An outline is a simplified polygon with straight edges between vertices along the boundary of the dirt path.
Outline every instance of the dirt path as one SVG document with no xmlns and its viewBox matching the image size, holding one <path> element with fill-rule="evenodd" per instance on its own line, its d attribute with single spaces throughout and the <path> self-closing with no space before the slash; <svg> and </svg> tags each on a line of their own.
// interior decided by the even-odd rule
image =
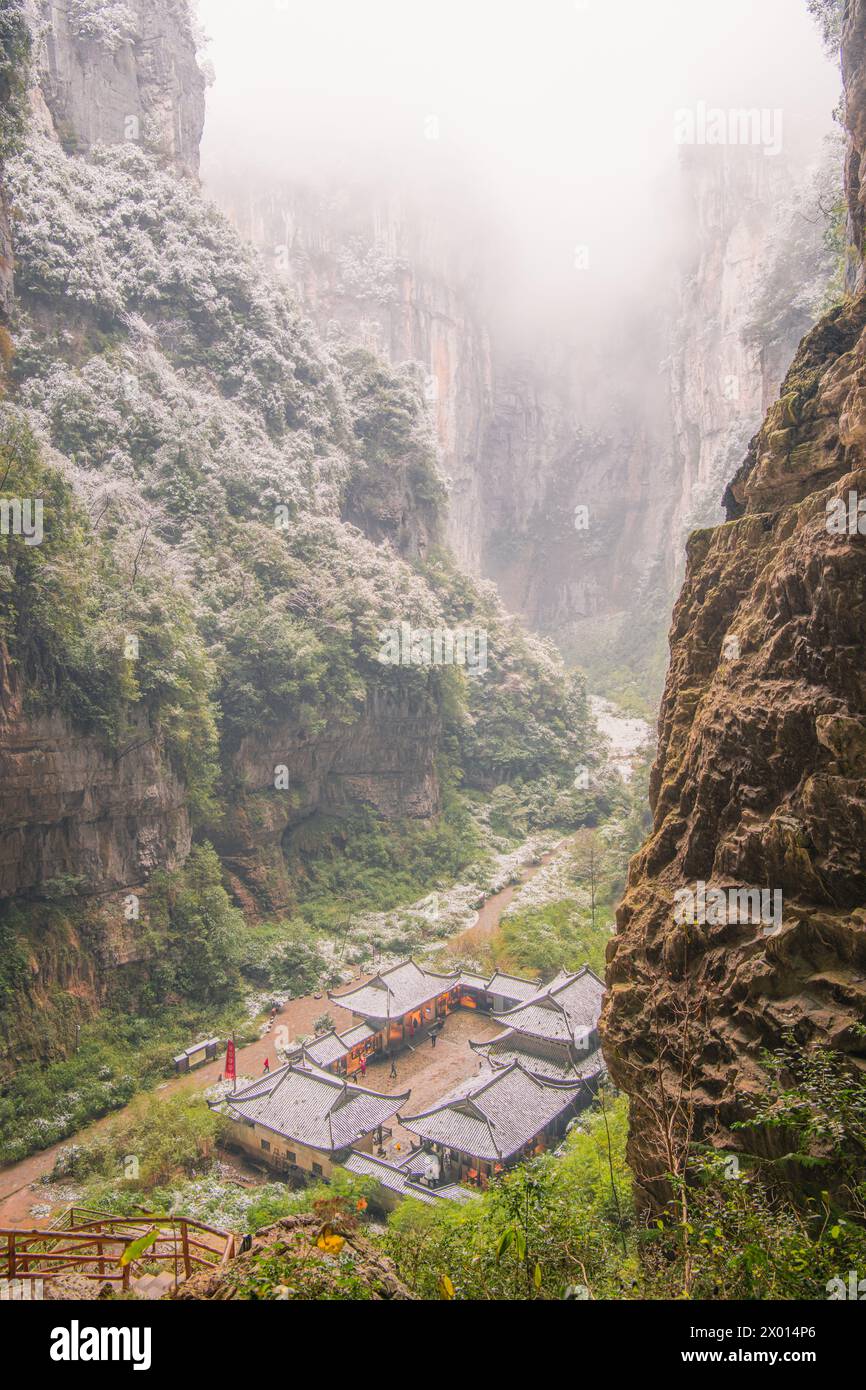
<svg viewBox="0 0 866 1390">
<path fill-rule="evenodd" d="M 572 837 L 566 837 L 542 856 L 538 864 L 526 866 L 520 870 L 520 882 L 510 885 L 488 898 L 479 911 L 473 925 L 459 933 L 447 942 L 447 953 L 456 959 L 467 954 L 471 956 L 477 955 L 482 946 L 489 944 L 498 929 L 503 914 L 523 885 L 529 881 L 571 842 Z"/>
<path fill-rule="evenodd" d="M 43 1193 L 30 1191 L 30 1185 L 52 1170 L 58 1151 L 72 1143 L 85 1143 L 96 1137 L 128 1110 L 128 1106 L 112 1112 L 65 1139 L 17 1163 L 0 1168 L 0 1226 L 26 1226 L 33 1223 L 30 1207 L 42 1203 L 65 1207 L 66 1202 L 52 1203 L 50 1186 Z M 313 1023 L 325 1012 L 329 1013 L 339 1029 L 350 1027 L 352 1020 L 351 1013 L 320 995 L 289 1001 L 277 1015 L 276 1023 L 287 1027 L 290 1038 L 313 1033 Z M 160 1083 L 150 1093 L 165 1096 L 187 1091 L 201 1091 L 218 1081 L 224 1066 L 224 1055 L 191 1073 Z M 238 1051 L 238 1074 L 259 1075 L 267 1056 L 272 1067 L 279 1064 L 274 1045 L 274 1031 Z"/>
<path fill-rule="evenodd" d="M 477 1068 L 477 1056 L 469 1050 L 460 1014 L 449 1020 L 451 1037 L 443 1036 L 432 1057 L 424 1049 L 418 1057 L 408 1055 L 401 1065 L 397 1083 L 379 1074 L 380 1068 L 370 1068 L 368 1084 L 385 1091 L 413 1086 L 412 1105 L 420 1108 Z M 73 1135 L 13 1165 L 0 1168 L 0 1227 L 32 1225 L 31 1206 L 44 1204 L 63 1208 L 66 1202 L 52 1203 L 51 1187 L 31 1192 L 31 1185 L 52 1170 L 58 1151 L 74 1142 L 85 1143 L 100 1135 L 115 1118 L 124 1114 L 128 1106 L 99 1119 Z M 519 884 L 512 884 L 490 897 L 479 910 L 474 924 L 451 939 L 447 948 L 454 957 L 474 953 L 494 936 L 503 913 L 518 891 L 571 840 L 569 836 L 543 855 L 539 864 L 523 867 Z M 313 1023 L 325 1012 L 330 1014 L 339 1030 L 351 1026 L 353 1014 L 328 1000 L 323 994 L 289 1001 L 278 1014 L 276 1023 L 287 1028 L 290 1039 L 314 1033 Z M 156 1086 L 151 1093 L 166 1096 L 187 1091 L 201 1091 L 216 1083 L 223 1071 L 224 1056 L 187 1075 L 167 1080 Z M 274 1046 L 274 1031 L 238 1051 L 238 1073 L 260 1075 L 266 1056 L 274 1067 L 278 1062 Z M 405 1146 L 409 1136 L 396 1125 L 393 1143 L 398 1140 Z M 477 1027 L 482 1019 L 475 1017 L 477 1040 L 487 1032 Z"/>
</svg>

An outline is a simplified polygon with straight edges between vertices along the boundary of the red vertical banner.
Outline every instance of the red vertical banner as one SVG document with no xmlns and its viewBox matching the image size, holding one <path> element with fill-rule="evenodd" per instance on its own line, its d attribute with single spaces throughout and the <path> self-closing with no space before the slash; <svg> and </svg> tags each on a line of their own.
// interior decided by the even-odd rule
<svg viewBox="0 0 866 1390">
<path fill-rule="evenodd" d="M 224 1079 L 229 1080 L 236 1080 L 236 1052 L 234 1039 L 229 1039 L 227 1043 L 224 1075 Z"/>
</svg>

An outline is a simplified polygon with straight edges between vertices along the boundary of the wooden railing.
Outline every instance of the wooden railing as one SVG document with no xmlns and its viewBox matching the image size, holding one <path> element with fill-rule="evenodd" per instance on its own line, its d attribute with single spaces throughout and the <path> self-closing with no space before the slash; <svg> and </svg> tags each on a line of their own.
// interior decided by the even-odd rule
<svg viewBox="0 0 866 1390">
<path fill-rule="evenodd" d="M 77 1272 L 90 1279 L 113 1281 L 128 1289 L 131 1270 L 136 1263 L 171 1267 L 178 1282 L 198 1269 L 226 1264 L 235 1254 L 235 1238 L 232 1234 L 193 1220 L 146 1214 L 133 1217 L 119 1217 L 72 1207 L 48 1228 L 24 1229 L 0 1228 L 0 1279 L 52 1279 L 65 1272 Z M 122 1262 L 127 1248 L 155 1230 L 157 1239 L 141 1253 L 138 1261 Z"/>
</svg>

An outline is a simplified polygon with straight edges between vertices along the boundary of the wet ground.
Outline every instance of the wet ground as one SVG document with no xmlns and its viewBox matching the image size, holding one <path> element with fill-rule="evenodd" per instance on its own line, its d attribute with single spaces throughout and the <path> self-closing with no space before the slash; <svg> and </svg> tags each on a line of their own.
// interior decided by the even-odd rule
<svg viewBox="0 0 866 1390">
<path fill-rule="evenodd" d="M 469 1039 L 482 1042 L 502 1030 L 484 1015 L 461 1009 L 448 1017 L 434 1049 L 428 1038 L 396 1054 L 397 1079 L 390 1078 L 390 1062 L 384 1059 L 368 1065 L 366 1086 L 387 1093 L 411 1089 L 411 1096 L 404 1108 L 408 1114 L 426 1108 L 461 1081 L 479 1071 L 480 1060 L 469 1046 Z M 101 1119 L 58 1144 L 0 1170 L 0 1227 L 43 1226 L 68 1205 L 68 1200 L 58 1200 L 50 1185 L 41 1184 L 40 1178 L 52 1170 L 58 1151 L 72 1143 L 85 1143 L 102 1133 L 124 1111 L 120 1110 Z M 278 1027 L 286 1028 L 289 1040 L 313 1033 L 313 1023 L 324 1013 L 329 1013 L 339 1031 L 352 1025 L 352 1014 L 320 994 L 289 1001 L 278 1015 L 270 1033 L 238 1051 L 238 1075 L 260 1076 L 266 1056 L 272 1068 L 280 1064 L 274 1047 Z M 224 1067 L 224 1056 L 190 1074 L 169 1080 L 154 1089 L 156 1095 L 203 1091 L 218 1081 Z M 398 1158 L 407 1152 L 412 1137 L 394 1120 L 391 1126 L 394 1132 L 385 1145 L 387 1157 Z M 51 1215 L 34 1216 L 31 1207 L 51 1205 Z M 246 1174 L 247 1181 L 267 1181 L 263 1175 Z"/>
<path fill-rule="evenodd" d="M 483 1042 L 501 1032 L 502 1027 L 483 1014 L 461 1008 L 448 1017 L 434 1049 L 429 1038 L 395 1055 L 397 1079 L 390 1078 L 390 1061 L 384 1058 L 368 1065 L 365 1084 L 373 1090 L 390 1093 L 411 1089 L 410 1097 L 401 1108 L 408 1115 L 428 1108 L 462 1081 L 477 1074 L 481 1068 L 481 1059 L 469 1046 L 469 1041 Z M 394 1134 L 385 1144 L 386 1158 L 397 1159 L 405 1155 L 414 1136 L 404 1129 L 396 1118 L 390 1124 Z"/>
</svg>

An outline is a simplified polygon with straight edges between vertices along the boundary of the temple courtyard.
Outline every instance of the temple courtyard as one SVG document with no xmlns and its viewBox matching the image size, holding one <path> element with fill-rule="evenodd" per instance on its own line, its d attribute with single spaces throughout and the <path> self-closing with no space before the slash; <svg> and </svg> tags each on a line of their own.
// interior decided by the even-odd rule
<svg viewBox="0 0 866 1390">
<path fill-rule="evenodd" d="M 408 1046 L 395 1057 L 397 1079 L 390 1078 L 390 1063 L 385 1057 L 368 1062 L 365 1085 L 377 1091 L 401 1093 L 411 1088 L 411 1110 L 420 1110 L 432 1105 L 461 1082 L 480 1074 L 484 1068 L 483 1060 L 470 1048 L 470 1041 L 485 1041 L 496 1037 L 501 1031 L 501 1025 L 486 1015 L 460 1010 L 450 1015 L 445 1023 L 434 1048 L 427 1037 L 414 1046 Z M 406 1155 L 414 1138 L 400 1124 L 396 1117 L 390 1123 L 393 1135 L 383 1143 L 387 1158 L 394 1160 Z"/>
</svg>

